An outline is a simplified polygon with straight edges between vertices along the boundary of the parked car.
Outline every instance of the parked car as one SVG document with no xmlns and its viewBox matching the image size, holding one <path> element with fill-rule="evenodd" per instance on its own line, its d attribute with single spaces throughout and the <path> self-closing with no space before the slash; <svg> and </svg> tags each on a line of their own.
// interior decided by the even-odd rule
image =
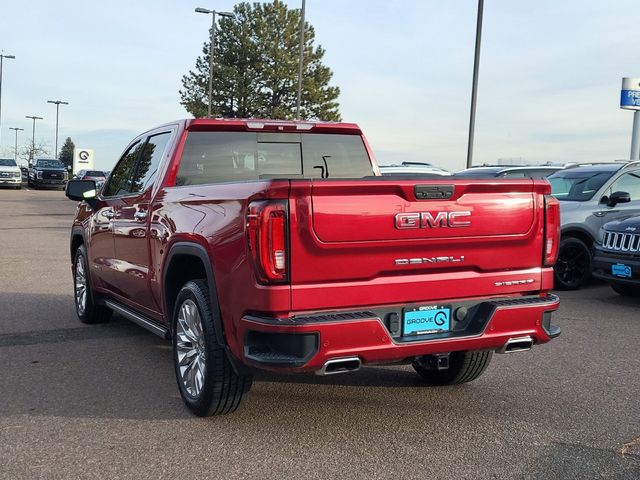
<svg viewBox="0 0 640 480">
<path fill-rule="evenodd" d="M 16 164 L 15 160 L 11 159 L 0 159 L 0 186 L 5 187 L 12 187 L 16 189 L 20 189 L 22 184 L 21 173 L 20 169 Z"/>
<path fill-rule="evenodd" d="M 488 166 L 472 167 L 455 173 L 455 176 L 461 178 L 531 178 L 538 179 L 545 178 L 554 173 L 563 169 L 563 166 L 551 165 L 531 165 L 529 166 Z"/>
<path fill-rule="evenodd" d="M 595 246 L 595 252 L 593 260 L 593 275 L 598 278 L 607 281 L 616 292 L 624 296 L 640 296 L 640 216 L 616 220 L 605 224 L 599 235 L 598 241 Z"/>
<path fill-rule="evenodd" d="M 68 172 L 63 162 L 55 159 L 37 159 L 29 168 L 28 186 L 36 189 L 44 187 L 64 188 L 68 180 Z"/>
<path fill-rule="evenodd" d="M 103 189 L 96 193 L 94 181 L 73 180 L 68 183 L 67 197 L 83 202 L 73 222 L 70 245 L 76 313 L 83 323 L 106 322 L 113 310 L 172 342 L 175 373 L 182 400 L 195 414 L 203 416 L 233 412 L 251 386 L 253 369 L 325 375 L 356 371 L 363 364 L 409 362 L 426 383 L 433 385 L 461 384 L 475 379 L 484 372 L 495 350 L 501 353 L 523 351 L 557 337 L 561 330 L 550 321 L 560 302 L 550 291 L 559 237 L 559 206 L 546 181 L 503 180 L 497 187 L 453 178 L 388 180 L 376 175 L 377 167 L 360 129 L 354 124 L 242 120 L 190 119 L 162 126 L 137 136 L 126 148 Z"/>
<path fill-rule="evenodd" d="M 548 177 L 552 187 L 552 194 L 560 201 L 561 215 L 561 239 L 559 256 L 554 271 L 556 288 L 564 290 L 576 289 L 586 284 L 591 277 L 592 267 L 592 251 L 600 229 L 607 222 L 616 219 L 640 214 L 640 162 L 619 161 L 596 164 L 585 164 L 570 166 Z"/>
<path fill-rule="evenodd" d="M 379 170 L 383 176 L 392 176 L 396 177 L 401 176 L 414 177 L 417 175 L 427 175 L 450 176 L 451 172 L 428 163 L 414 162 L 405 161 L 400 164 L 386 165 L 380 165 Z"/>
</svg>

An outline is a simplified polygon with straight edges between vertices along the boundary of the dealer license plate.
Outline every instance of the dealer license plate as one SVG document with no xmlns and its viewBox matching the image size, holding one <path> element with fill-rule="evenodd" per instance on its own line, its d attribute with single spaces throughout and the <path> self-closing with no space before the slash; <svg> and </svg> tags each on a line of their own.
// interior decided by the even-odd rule
<svg viewBox="0 0 640 480">
<path fill-rule="evenodd" d="M 403 335 L 419 335 L 435 333 L 439 333 L 450 330 L 451 322 L 451 309 L 449 306 L 435 305 L 423 306 L 404 310 L 403 323 Z"/>
<path fill-rule="evenodd" d="M 626 265 L 622 264 L 615 264 L 611 266 L 612 275 L 617 276 L 615 277 L 630 278 L 632 277 L 632 270 L 631 266 Z"/>
</svg>

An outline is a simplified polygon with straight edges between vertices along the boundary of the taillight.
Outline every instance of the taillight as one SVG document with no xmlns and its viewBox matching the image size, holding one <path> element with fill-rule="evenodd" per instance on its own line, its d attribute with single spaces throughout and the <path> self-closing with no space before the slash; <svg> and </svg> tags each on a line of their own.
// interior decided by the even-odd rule
<svg viewBox="0 0 640 480">
<path fill-rule="evenodd" d="M 545 220 L 544 243 L 544 247 L 543 266 L 549 267 L 554 265 L 558 256 L 560 236 L 560 210 L 559 201 L 554 197 L 550 195 L 545 195 Z"/>
<path fill-rule="evenodd" d="M 286 283 L 288 279 L 288 245 L 287 216 L 287 201 L 280 200 L 254 201 L 249 205 L 247 215 L 247 228 L 248 242 L 258 281 L 263 284 L 274 283 Z"/>
</svg>

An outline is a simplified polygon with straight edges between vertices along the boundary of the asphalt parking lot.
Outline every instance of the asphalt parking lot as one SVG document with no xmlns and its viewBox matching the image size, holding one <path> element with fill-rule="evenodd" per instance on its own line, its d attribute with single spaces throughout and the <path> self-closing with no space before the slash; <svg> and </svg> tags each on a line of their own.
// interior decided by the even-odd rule
<svg viewBox="0 0 640 480">
<path fill-rule="evenodd" d="M 495 356 L 487 372 L 479 380 L 460 387 L 425 388 L 410 367 L 368 367 L 357 373 L 331 377 L 258 375 L 244 405 L 233 415 L 207 419 L 195 418 L 184 407 L 175 384 L 169 344 L 119 317 L 106 325 L 83 326 L 75 317 L 68 250 L 69 225 L 76 205 L 57 191 L 0 191 L 0 479 L 63 478 L 338 478 L 522 478 L 543 479 L 640 478 L 640 299 L 621 298 L 605 285 L 594 285 L 582 291 L 561 294 L 562 306 L 554 321 L 564 329 L 559 339 L 525 353 Z"/>
</svg>

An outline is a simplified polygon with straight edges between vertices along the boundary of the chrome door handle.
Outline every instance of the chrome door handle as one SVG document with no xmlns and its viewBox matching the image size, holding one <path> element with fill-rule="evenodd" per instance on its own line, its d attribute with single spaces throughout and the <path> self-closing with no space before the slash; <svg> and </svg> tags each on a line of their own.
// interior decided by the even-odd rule
<svg viewBox="0 0 640 480">
<path fill-rule="evenodd" d="M 146 219 L 147 217 L 147 212 L 143 211 L 139 211 L 134 214 L 135 219 L 141 221 Z"/>
</svg>

